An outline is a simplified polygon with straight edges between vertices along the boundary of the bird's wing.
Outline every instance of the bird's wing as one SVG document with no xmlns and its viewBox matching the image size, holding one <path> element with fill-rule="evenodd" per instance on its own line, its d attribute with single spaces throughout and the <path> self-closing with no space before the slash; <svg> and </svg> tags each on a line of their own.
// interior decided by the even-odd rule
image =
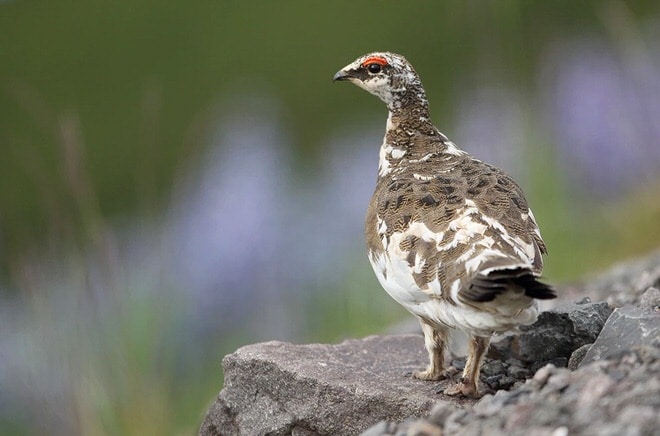
<svg viewBox="0 0 660 436">
<path fill-rule="evenodd" d="M 430 177 L 411 171 L 409 175 L 389 182 L 379 197 L 377 214 L 382 232 L 382 242 L 389 256 L 396 258 L 398 262 L 407 264 L 414 283 L 410 281 L 410 286 L 415 286 L 431 297 L 458 301 L 461 290 L 467 290 L 476 277 L 482 278 L 495 271 L 525 271 L 533 276 L 540 274 L 542 267 L 542 253 L 546 252 L 538 229 L 521 190 L 511 177 L 502 171 L 465 155 L 468 160 L 454 166 L 451 171 L 441 172 Z"/>
</svg>

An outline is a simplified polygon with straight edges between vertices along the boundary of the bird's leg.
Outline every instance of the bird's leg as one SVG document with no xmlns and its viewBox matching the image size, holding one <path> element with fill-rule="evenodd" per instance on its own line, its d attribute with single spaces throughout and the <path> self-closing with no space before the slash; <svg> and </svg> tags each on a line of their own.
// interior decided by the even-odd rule
<svg viewBox="0 0 660 436">
<path fill-rule="evenodd" d="M 425 371 L 413 371 L 413 377 L 423 380 L 441 380 L 447 377 L 444 366 L 444 354 L 447 337 L 447 331 L 443 329 L 437 329 L 420 320 L 424 336 L 425 347 L 428 352 L 430 362 Z"/>
<path fill-rule="evenodd" d="M 462 377 L 458 383 L 447 388 L 443 393 L 453 396 L 462 395 L 468 397 L 478 397 L 478 384 L 481 364 L 484 358 L 490 342 L 490 337 L 484 337 L 474 336 L 470 338 L 467 360 Z"/>
</svg>

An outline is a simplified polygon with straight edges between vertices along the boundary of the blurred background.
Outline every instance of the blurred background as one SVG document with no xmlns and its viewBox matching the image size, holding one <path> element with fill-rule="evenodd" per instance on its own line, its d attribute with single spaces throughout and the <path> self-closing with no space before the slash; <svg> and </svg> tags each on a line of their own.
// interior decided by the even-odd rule
<svg viewBox="0 0 660 436">
<path fill-rule="evenodd" d="M 274 339 L 301 342 L 333 341 L 382 332 L 409 316 L 380 289 L 364 254 L 363 219 L 375 181 L 379 146 L 384 132 L 386 109 L 377 99 L 351 85 L 331 83 L 333 74 L 358 56 L 378 49 L 402 53 L 413 63 L 425 83 L 435 124 L 463 149 L 512 173 L 526 192 L 549 248 L 545 277 L 558 285 L 660 246 L 660 4 L 656 1 L 550 1 L 339 2 L 83 1 L 0 0 L 0 434 L 192 434 L 222 384 L 221 357 L 244 343 Z"/>
</svg>

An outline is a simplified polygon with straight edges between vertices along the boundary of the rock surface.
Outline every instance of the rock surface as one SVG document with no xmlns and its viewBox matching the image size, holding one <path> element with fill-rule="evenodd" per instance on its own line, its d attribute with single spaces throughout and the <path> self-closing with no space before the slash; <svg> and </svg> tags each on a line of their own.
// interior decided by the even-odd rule
<svg viewBox="0 0 660 436">
<path fill-rule="evenodd" d="M 413 335 L 367 337 L 362 340 L 349 340 L 337 345 L 297 345 L 281 342 L 270 342 L 246 346 L 225 357 L 223 364 L 225 375 L 225 387 L 209 411 L 199 433 L 205 435 L 260 434 L 278 435 L 299 434 L 313 434 L 344 435 L 357 434 L 382 419 L 403 420 L 408 417 L 426 415 L 441 395 L 437 394 L 438 385 L 413 379 L 406 374 L 422 367 L 427 359 L 421 336 Z"/>
<path fill-rule="evenodd" d="M 556 363 L 563 363 L 566 353 L 571 352 L 567 368 L 558 368 L 552 364 L 542 367 L 524 384 L 516 383 L 510 391 L 499 390 L 493 395 L 487 395 L 471 407 L 459 409 L 447 402 L 439 402 L 426 419 L 406 420 L 400 423 L 382 422 L 363 433 L 370 436 L 467 434 L 516 436 L 521 435 L 555 436 L 574 434 L 599 436 L 656 435 L 660 432 L 660 314 L 657 288 L 651 286 L 644 292 L 632 287 L 627 297 L 620 289 L 616 292 L 617 301 L 635 301 L 639 306 L 629 305 L 613 310 L 605 303 L 592 303 L 584 302 L 561 307 L 543 314 L 534 325 L 525 329 L 519 337 L 507 338 L 491 347 L 489 356 L 498 355 L 507 362 L 518 359 L 524 363 L 530 355 L 544 360 L 556 354 Z"/>
<path fill-rule="evenodd" d="M 200 435 L 350 435 L 363 433 L 368 436 L 473 434 L 492 435 L 654 435 L 660 427 L 660 254 L 660 250 L 647 258 L 620 266 L 591 281 L 580 290 L 572 287 L 568 295 L 589 295 L 598 302 L 585 299 L 577 303 L 563 305 L 542 314 L 534 325 L 521 328 L 520 335 L 508 335 L 494 340 L 482 367 L 481 388 L 487 395 L 478 400 L 456 399 L 439 393 L 452 381 L 426 382 L 412 379 L 409 373 L 424 366 L 427 359 L 421 336 L 408 334 L 370 337 L 360 340 L 349 340 L 337 345 L 296 345 L 280 342 L 271 342 L 244 347 L 224 358 L 225 387 L 209 410 L 200 430 Z M 451 357 L 450 375 L 456 379 L 466 362 L 463 357 Z"/>
<path fill-rule="evenodd" d="M 557 368 L 551 365 L 542 368 L 522 386 L 509 392 L 501 390 L 494 395 L 487 395 L 471 407 L 460 409 L 446 403 L 437 403 L 427 420 L 409 420 L 398 424 L 380 423 L 363 433 L 369 436 L 408 435 L 444 435 L 525 436 L 529 435 L 542 436 L 574 435 L 595 436 L 622 436 L 655 435 L 660 427 L 660 350 L 653 347 L 641 347 L 621 354 L 615 359 L 595 362 L 572 372 L 565 368 Z M 425 432 L 419 431 L 423 424 Z"/>
<path fill-rule="evenodd" d="M 637 259 L 620 263 L 614 266 L 609 270 L 596 276 L 590 277 L 577 287 L 582 295 L 588 295 L 595 301 L 603 300 L 618 308 L 626 304 L 639 305 L 643 295 L 652 287 L 660 290 L 660 250 L 656 250 L 644 257 Z"/>
<path fill-rule="evenodd" d="M 628 305 L 615 310 L 607 321 L 597 339 L 587 352 L 579 366 L 600 360 L 611 358 L 634 347 L 647 346 L 660 349 L 660 312 L 650 309 Z"/>
<path fill-rule="evenodd" d="M 541 313 L 536 323 L 530 326 L 520 326 L 520 335 L 511 335 L 498 343 L 494 343 L 489 354 L 494 357 L 505 358 L 512 357 L 528 364 L 532 364 L 532 369 L 536 370 L 548 363 L 552 363 L 558 366 L 566 366 L 573 352 L 584 345 L 595 341 L 613 309 L 606 302 L 591 303 L 587 298 L 579 302 L 561 306 L 549 311 Z"/>
</svg>

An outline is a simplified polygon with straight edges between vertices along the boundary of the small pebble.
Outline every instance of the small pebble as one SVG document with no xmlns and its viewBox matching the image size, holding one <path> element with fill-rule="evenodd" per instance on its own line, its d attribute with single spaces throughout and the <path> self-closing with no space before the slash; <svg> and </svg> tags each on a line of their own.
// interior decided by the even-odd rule
<svg viewBox="0 0 660 436">
<path fill-rule="evenodd" d="M 506 373 L 507 369 L 506 365 L 502 362 L 497 360 L 492 360 L 492 361 L 484 363 L 481 369 L 482 373 L 483 373 L 487 376 L 492 376 Z"/>
<path fill-rule="evenodd" d="M 551 364 L 547 364 L 538 370 L 534 375 L 532 379 L 533 381 L 542 386 L 546 383 L 547 380 L 557 367 Z"/>
<path fill-rule="evenodd" d="M 513 378 L 519 380 L 523 380 L 529 377 L 530 373 L 529 369 L 521 367 L 522 366 L 510 366 L 508 369 L 508 374 Z"/>
</svg>

